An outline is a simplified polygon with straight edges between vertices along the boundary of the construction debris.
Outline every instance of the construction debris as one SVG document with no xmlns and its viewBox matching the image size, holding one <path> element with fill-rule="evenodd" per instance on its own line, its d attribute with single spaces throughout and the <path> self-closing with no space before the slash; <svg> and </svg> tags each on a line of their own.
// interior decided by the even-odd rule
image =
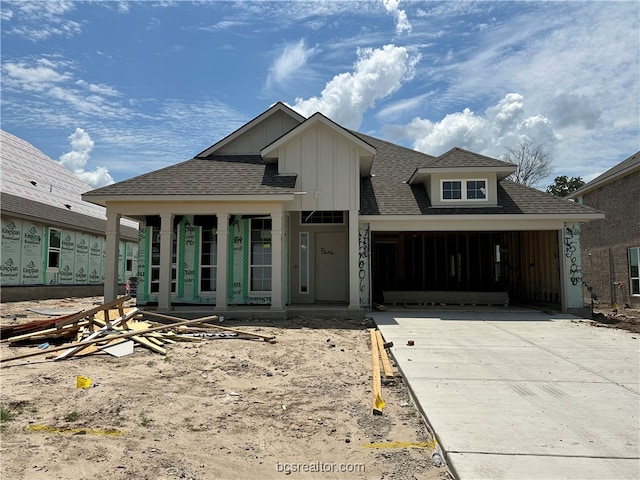
<svg viewBox="0 0 640 480">
<path fill-rule="evenodd" d="M 8 342 L 12 346 L 40 342 L 37 349 L 10 357 L 0 359 L 0 367 L 6 366 L 7 362 L 62 351 L 59 355 L 47 357 L 58 361 L 72 357 L 104 352 L 116 357 L 124 356 L 133 353 L 133 345 L 141 346 L 163 355 L 167 354 L 166 346 L 180 341 L 197 342 L 209 339 L 229 338 L 255 340 L 275 343 L 275 337 L 237 330 L 208 323 L 220 319 L 215 315 L 189 320 L 157 313 L 141 311 L 137 308 L 125 308 L 124 304 L 130 297 L 124 296 L 91 309 L 51 319 L 33 321 L 26 324 L 2 327 L 2 342 Z M 172 321 L 168 324 L 141 320 L 148 316 Z M 72 342 L 59 344 L 61 340 Z"/>
</svg>

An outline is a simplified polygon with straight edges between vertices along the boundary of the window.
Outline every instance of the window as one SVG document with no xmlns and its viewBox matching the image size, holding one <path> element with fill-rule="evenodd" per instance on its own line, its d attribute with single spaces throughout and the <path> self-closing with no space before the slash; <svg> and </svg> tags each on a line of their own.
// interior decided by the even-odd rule
<svg viewBox="0 0 640 480">
<path fill-rule="evenodd" d="M 451 200 L 462 199 L 462 195 L 461 182 L 459 181 L 442 181 L 442 198 L 445 200 Z"/>
<path fill-rule="evenodd" d="M 251 240 L 250 263 L 250 284 L 252 292 L 271 292 L 272 258 L 271 233 L 271 219 L 251 219 Z"/>
<path fill-rule="evenodd" d="M 301 224 L 344 224 L 344 211 L 301 211 Z"/>
<path fill-rule="evenodd" d="M 217 233 L 216 228 L 209 228 L 203 227 L 201 233 L 200 276 L 200 288 L 201 292 L 212 292 L 216 290 L 217 266 Z"/>
<path fill-rule="evenodd" d="M 472 180 L 441 180 L 442 201 L 457 200 L 470 200 L 474 201 L 487 199 L 487 191 L 486 186 L 488 182 L 484 179 L 476 179 Z"/>
<path fill-rule="evenodd" d="M 299 271 L 300 275 L 300 293 L 308 293 L 309 291 L 309 236 L 308 232 L 300 232 L 300 257 L 299 261 L 300 265 Z"/>
<path fill-rule="evenodd" d="M 48 254 L 48 264 L 47 264 L 49 268 L 59 268 L 60 262 L 61 238 L 61 231 L 57 229 L 50 228 L 49 231 Z"/>
<path fill-rule="evenodd" d="M 630 285 L 630 293 L 633 295 L 640 295 L 640 247 L 633 247 L 628 250 L 629 265 Z"/>
<path fill-rule="evenodd" d="M 466 182 L 467 190 L 467 199 L 486 199 L 486 182 L 483 180 L 471 180 Z"/>
<path fill-rule="evenodd" d="M 150 293 L 154 294 L 158 294 L 160 290 L 160 229 L 157 227 L 152 227 L 151 238 L 151 245 L 150 288 Z M 175 231 L 172 235 L 172 256 L 171 289 L 171 293 L 176 293 L 177 277 L 177 241 Z"/>
</svg>

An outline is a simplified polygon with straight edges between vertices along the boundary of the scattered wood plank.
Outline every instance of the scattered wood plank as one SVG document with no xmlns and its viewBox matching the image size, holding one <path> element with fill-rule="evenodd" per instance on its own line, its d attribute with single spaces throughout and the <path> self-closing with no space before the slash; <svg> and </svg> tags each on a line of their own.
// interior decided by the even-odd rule
<svg viewBox="0 0 640 480">
<path fill-rule="evenodd" d="M 255 333 L 243 331 L 218 325 L 207 324 L 207 327 L 215 328 L 215 329 L 232 332 L 244 335 L 248 335 L 253 337 L 262 339 L 270 343 L 275 343 L 275 336 L 271 335 L 263 335 Z M 149 312 L 145 311 L 143 315 L 148 315 L 153 317 L 162 318 L 169 320 L 181 320 L 177 317 L 175 317 L 157 313 L 155 312 Z"/>
<path fill-rule="evenodd" d="M 163 348 L 162 344 L 159 344 L 153 341 L 153 339 L 144 337 L 140 335 L 133 335 L 131 338 L 132 340 L 142 346 L 162 355 L 166 355 L 166 349 Z M 105 326 L 107 324 L 104 321 L 96 318 L 94 320 L 96 324 Z M 138 309 L 136 307 L 135 311 L 130 312 L 127 316 L 134 316 L 138 313 Z M 131 331 L 140 332 L 147 329 L 143 328 L 139 328 L 135 329 L 131 329 Z M 114 330 L 121 331 L 125 331 L 123 327 L 118 327 Z M 130 322 L 129 327 L 135 323 L 140 323 L 138 322 Z"/>
<path fill-rule="evenodd" d="M 88 310 L 84 310 L 78 313 L 65 318 L 56 322 L 56 327 L 61 327 L 65 325 L 73 323 L 86 318 L 92 319 L 95 314 L 102 311 L 108 311 L 114 307 L 123 311 L 123 303 L 132 297 L 126 295 L 109 302 L 104 303 L 98 306 Z M 123 316 L 124 312 L 120 315 Z"/>
<path fill-rule="evenodd" d="M 128 338 L 133 336 L 145 334 L 151 332 L 172 329 L 184 325 L 194 325 L 217 319 L 219 316 L 210 316 L 191 320 L 187 320 L 157 327 L 153 327 L 146 330 L 140 331 L 125 332 L 107 336 L 60 346 L 21 354 L 6 358 L 0 358 L 0 367 L 6 366 L 7 362 L 50 353 L 80 346 L 84 346 L 114 339 Z"/>
<path fill-rule="evenodd" d="M 104 336 L 108 330 L 116 329 L 118 324 L 124 321 L 137 313 L 138 309 L 133 309 L 135 310 L 116 319 L 112 322 L 107 322 L 103 324 L 101 328 L 90 335 L 86 340 L 92 340 L 92 339 Z M 79 346 L 71 348 L 54 359 L 57 360 L 61 360 L 72 356 L 76 353 L 84 348 L 83 346 Z"/>
<path fill-rule="evenodd" d="M 371 350 L 372 362 L 372 369 L 373 383 L 372 387 L 373 399 L 373 415 L 382 415 L 382 408 L 386 405 L 381 395 L 381 386 L 380 363 L 378 348 L 378 344 L 376 336 L 375 329 L 370 329 Z"/>
<path fill-rule="evenodd" d="M 51 339 L 61 335 L 69 334 L 73 335 L 78 328 L 89 324 L 89 321 L 84 320 L 72 325 L 66 325 L 61 328 L 54 327 L 23 334 L 14 336 L 3 340 L 5 340 L 10 343 L 14 343 L 29 340 L 33 340 L 51 334 Z"/>
<path fill-rule="evenodd" d="M 384 347 L 384 341 L 380 331 L 376 329 L 375 334 L 376 334 L 377 346 L 379 351 L 384 373 L 386 379 L 390 379 L 394 378 L 393 370 L 388 356 L 385 348 Z"/>
</svg>

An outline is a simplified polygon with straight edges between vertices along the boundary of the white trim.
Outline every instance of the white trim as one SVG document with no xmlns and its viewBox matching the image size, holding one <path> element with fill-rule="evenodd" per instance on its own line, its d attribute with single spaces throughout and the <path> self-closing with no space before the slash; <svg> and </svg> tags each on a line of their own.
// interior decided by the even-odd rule
<svg viewBox="0 0 640 480">
<path fill-rule="evenodd" d="M 295 195 L 293 191 L 291 193 L 275 194 L 271 195 L 267 194 L 243 195 L 181 195 L 177 194 L 165 195 L 117 195 L 83 196 L 83 200 L 93 204 L 104 206 L 121 203 L 123 206 L 140 204 L 149 209 L 151 202 L 158 203 L 189 205 L 189 203 L 198 204 L 205 202 L 213 203 L 218 202 L 258 203 L 271 202 L 291 202 L 295 200 Z"/>
<path fill-rule="evenodd" d="M 448 203 L 463 202 L 478 203 L 487 202 L 489 197 L 488 186 L 489 183 L 488 178 L 466 178 L 462 179 L 458 178 L 446 178 L 440 180 L 440 201 Z M 484 182 L 485 186 L 485 198 L 467 199 L 468 182 L 478 182 L 480 181 Z M 448 199 L 444 198 L 444 182 L 459 182 L 461 185 L 461 198 L 456 198 Z"/>
</svg>

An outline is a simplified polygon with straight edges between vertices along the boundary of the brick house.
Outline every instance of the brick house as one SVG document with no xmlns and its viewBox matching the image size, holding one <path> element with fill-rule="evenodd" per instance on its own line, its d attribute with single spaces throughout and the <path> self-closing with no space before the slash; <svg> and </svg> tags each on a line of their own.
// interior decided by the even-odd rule
<svg viewBox="0 0 640 480">
<path fill-rule="evenodd" d="M 590 299 L 589 287 L 598 298 L 598 302 L 605 304 L 631 305 L 635 308 L 640 308 L 640 281 L 639 272 L 640 250 L 640 151 L 624 160 L 585 185 L 569 196 L 579 203 L 605 212 L 605 218 L 582 225 L 582 263 L 585 288 L 585 298 Z"/>
</svg>

